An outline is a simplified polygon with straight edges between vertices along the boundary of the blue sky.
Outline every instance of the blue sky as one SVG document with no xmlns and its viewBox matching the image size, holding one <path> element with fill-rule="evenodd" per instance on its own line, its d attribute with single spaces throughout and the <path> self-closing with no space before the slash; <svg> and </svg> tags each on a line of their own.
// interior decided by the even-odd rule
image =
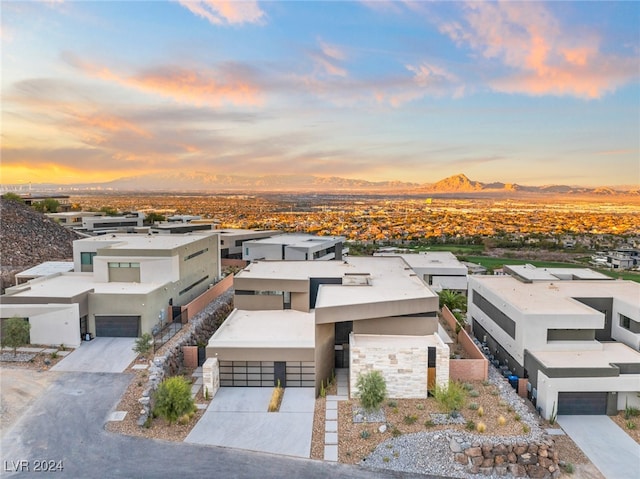
<svg viewBox="0 0 640 479">
<path fill-rule="evenodd" d="M 120 177 L 177 170 L 240 175 L 305 174 L 429 183 L 462 172 L 474 180 L 527 184 L 640 185 L 640 2 L 469 2 L 333 1 L 249 2 L 202 0 L 154 2 L 72 1 L 2 1 L 2 183 L 104 181 Z"/>
</svg>

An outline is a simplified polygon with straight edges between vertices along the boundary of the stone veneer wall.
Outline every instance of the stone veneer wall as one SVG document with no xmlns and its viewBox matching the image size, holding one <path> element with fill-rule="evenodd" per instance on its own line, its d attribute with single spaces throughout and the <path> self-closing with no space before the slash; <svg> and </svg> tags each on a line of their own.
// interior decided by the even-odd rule
<svg viewBox="0 0 640 479">
<path fill-rule="evenodd" d="M 554 479 L 560 476 L 558 453 L 554 446 L 554 441 L 547 437 L 537 442 L 518 442 L 511 444 L 502 442 L 494 443 L 470 443 L 454 438 L 450 440 L 450 447 L 455 461 L 466 466 L 469 473 L 476 474 L 505 476 L 508 472 L 515 477 L 528 477 L 539 479 L 550 477 Z"/>
<path fill-rule="evenodd" d="M 219 363 L 217 358 L 208 358 L 203 365 L 203 393 L 205 396 L 208 394 L 210 398 L 213 398 L 217 392 L 220 386 L 219 371 Z"/>
<path fill-rule="evenodd" d="M 353 388 L 350 392 L 357 396 L 355 385 L 360 374 L 364 374 L 372 370 L 377 370 L 381 372 L 386 382 L 388 398 L 426 398 L 428 393 L 427 388 L 427 349 L 423 347 L 394 347 L 393 345 L 373 347 L 357 346 L 357 335 L 350 334 L 350 382 Z M 444 386 L 448 385 L 449 373 L 449 347 L 435 334 L 433 335 L 439 340 L 436 349 L 436 383 Z"/>
<path fill-rule="evenodd" d="M 187 324 L 182 327 L 187 330 L 184 334 L 182 331 L 160 349 L 165 352 L 155 357 L 150 363 L 148 383 L 139 401 L 142 406 L 142 411 L 137 424 L 143 426 L 147 420 L 153 407 L 153 393 L 165 377 L 174 375 L 183 367 L 183 347 L 195 344 L 207 342 L 233 309 L 233 289 L 229 288 L 219 296 Z"/>
</svg>

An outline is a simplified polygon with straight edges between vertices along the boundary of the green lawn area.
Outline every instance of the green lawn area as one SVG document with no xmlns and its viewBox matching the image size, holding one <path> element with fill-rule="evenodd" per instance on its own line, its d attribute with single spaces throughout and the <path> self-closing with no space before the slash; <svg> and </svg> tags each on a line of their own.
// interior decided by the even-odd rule
<svg viewBox="0 0 640 479">
<path fill-rule="evenodd" d="M 513 258 L 498 258 L 482 256 L 466 256 L 464 260 L 471 262 L 480 264 L 489 269 L 494 269 L 502 267 L 503 265 L 522 264 L 531 264 L 537 267 L 548 268 L 576 268 L 586 267 L 594 270 L 616 279 L 620 278 L 626 280 L 640 282 L 640 273 L 624 271 L 613 271 L 608 269 L 594 268 L 583 264 L 543 261 L 525 260 Z"/>
<path fill-rule="evenodd" d="M 411 249 L 417 251 L 449 251 L 455 254 L 460 254 L 479 253 L 484 250 L 484 245 L 469 245 L 447 244 L 443 244 L 441 245 L 435 245 L 421 246 Z"/>
</svg>

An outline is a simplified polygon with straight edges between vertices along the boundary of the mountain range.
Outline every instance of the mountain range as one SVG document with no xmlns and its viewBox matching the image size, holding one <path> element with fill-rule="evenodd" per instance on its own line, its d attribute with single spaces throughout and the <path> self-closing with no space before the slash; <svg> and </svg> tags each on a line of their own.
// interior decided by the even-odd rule
<svg viewBox="0 0 640 479">
<path fill-rule="evenodd" d="M 339 177 L 323 177 L 311 175 L 278 175 L 256 176 L 220 175 L 196 171 L 192 172 L 160 173 L 126 177 L 103 183 L 64 185 L 32 185 L 32 189 L 42 190 L 69 191 L 94 190 L 132 192 L 197 192 L 201 193 L 252 192 L 278 192 L 353 193 L 416 194 L 469 194 L 475 196 L 548 194 L 549 195 L 587 195 L 608 196 L 627 195 L 640 196 L 640 189 L 636 187 L 623 188 L 603 187 L 585 187 L 561 185 L 527 186 L 510 183 L 495 182 L 487 183 L 471 180 L 465 174 L 458 174 L 441 180 L 435 183 L 415 183 L 395 181 L 384 181 L 376 182 L 359 179 L 351 179 Z M 6 184 L 5 189 L 16 189 Z"/>
</svg>

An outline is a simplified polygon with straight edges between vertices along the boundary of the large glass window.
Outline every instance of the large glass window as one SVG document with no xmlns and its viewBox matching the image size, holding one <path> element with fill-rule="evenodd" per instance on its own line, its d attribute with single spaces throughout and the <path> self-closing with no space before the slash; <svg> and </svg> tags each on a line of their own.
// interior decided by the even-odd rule
<svg viewBox="0 0 640 479">
<path fill-rule="evenodd" d="M 621 327 L 634 333 L 640 333 L 640 322 L 636 321 L 629 317 L 623 314 L 619 314 L 620 319 L 619 323 Z"/>
</svg>

